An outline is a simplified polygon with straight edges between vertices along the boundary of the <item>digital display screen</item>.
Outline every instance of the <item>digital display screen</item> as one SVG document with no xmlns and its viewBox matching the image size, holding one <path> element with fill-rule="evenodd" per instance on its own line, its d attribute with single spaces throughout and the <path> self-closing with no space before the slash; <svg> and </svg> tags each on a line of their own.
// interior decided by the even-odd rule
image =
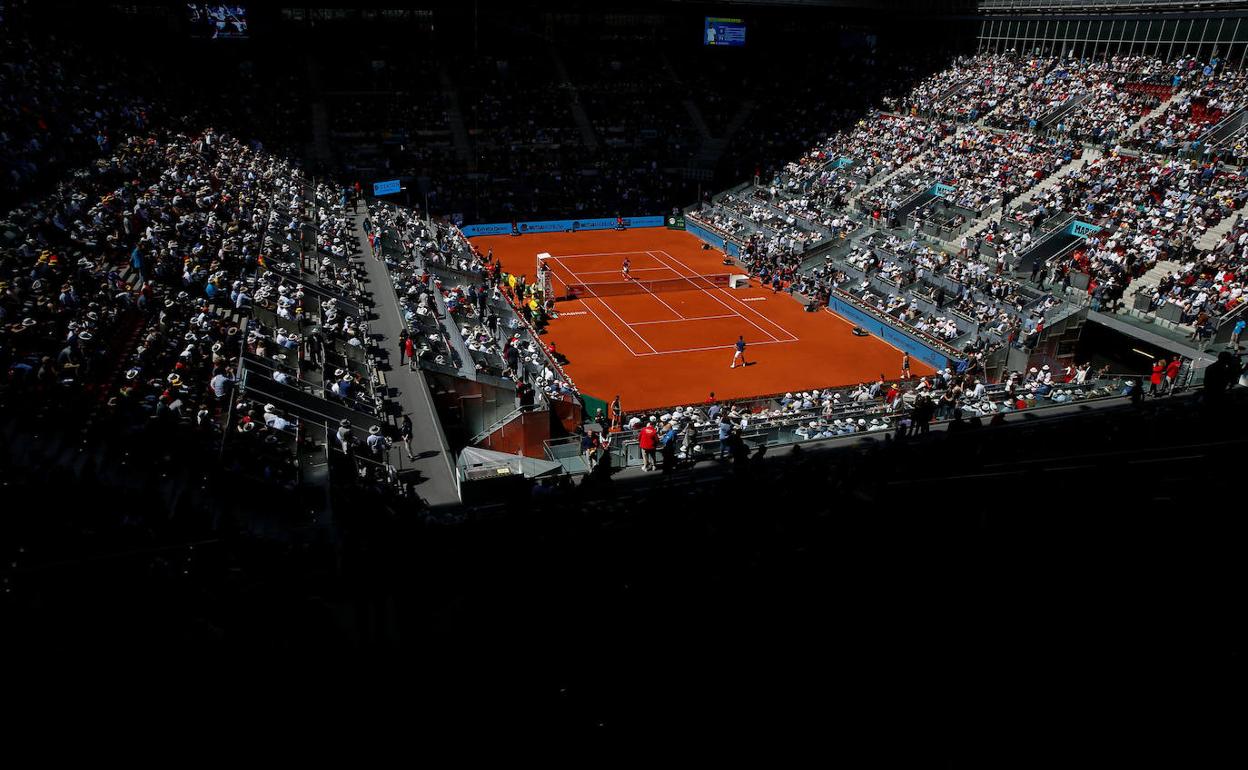
<svg viewBox="0 0 1248 770">
<path fill-rule="evenodd" d="M 378 196 L 395 193 L 401 191 L 401 180 L 397 179 L 373 183 L 373 195 Z"/>
<path fill-rule="evenodd" d="M 712 17 L 706 17 L 704 29 L 704 44 L 710 46 L 724 46 L 737 47 L 745 45 L 746 35 L 746 26 L 742 19 Z"/>
<path fill-rule="evenodd" d="M 246 7 L 239 5 L 208 3 L 187 3 L 187 13 L 192 36 L 213 39 L 245 39 L 249 36 Z"/>
</svg>

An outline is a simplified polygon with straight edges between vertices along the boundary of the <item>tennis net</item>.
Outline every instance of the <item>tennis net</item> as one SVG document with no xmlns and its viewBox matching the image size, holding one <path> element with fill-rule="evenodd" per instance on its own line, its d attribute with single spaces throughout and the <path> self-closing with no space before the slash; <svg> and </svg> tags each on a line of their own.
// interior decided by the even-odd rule
<svg viewBox="0 0 1248 770">
<path fill-rule="evenodd" d="M 629 280 L 581 283 L 567 283 L 563 298 L 574 299 L 593 297 L 601 297 L 689 290 L 709 290 L 727 288 L 731 287 L 731 274 L 711 274 L 652 280 Z"/>
</svg>

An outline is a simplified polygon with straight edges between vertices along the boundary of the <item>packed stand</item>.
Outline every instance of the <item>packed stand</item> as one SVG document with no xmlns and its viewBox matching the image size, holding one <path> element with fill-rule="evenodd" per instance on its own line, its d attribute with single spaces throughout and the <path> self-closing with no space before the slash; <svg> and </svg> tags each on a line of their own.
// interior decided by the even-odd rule
<svg viewBox="0 0 1248 770">
<path fill-rule="evenodd" d="M 447 104 L 438 82 L 437 63 L 431 52 L 419 46 L 403 50 L 382 46 L 373 51 L 369 61 L 347 60 L 322 72 L 329 131 L 338 166 L 355 177 L 388 174 L 416 176 L 440 172 L 456 161 L 450 130 Z"/>
<path fill-rule="evenodd" d="M 147 100 L 132 95 L 118 83 L 101 77 L 109 68 L 99 66 L 84 49 L 72 46 L 50 57 L 42 45 L 23 35 L 6 33 L 0 45 L 0 172 L 3 176 L 4 204 L 11 204 L 37 182 L 48 180 L 79 164 L 109 152 L 131 132 L 142 131 L 149 125 L 151 108 Z"/>
<path fill-rule="evenodd" d="M 543 296 L 532 276 L 506 274 L 492 254 L 480 255 L 453 224 L 439 222 L 427 224 L 401 208 L 375 203 L 369 216 L 394 246 L 381 252 L 394 282 L 406 326 L 416 346 L 414 364 L 424 365 L 428 359 L 439 366 L 461 366 L 453 345 L 446 344 L 446 354 L 430 349 L 426 341 L 443 342 L 449 334 L 459 334 L 473 358 L 472 365 L 476 373 L 510 379 L 516 386 L 519 407 L 532 406 L 538 388 L 549 398 L 566 399 L 576 396 L 575 386 L 562 370 L 560 353 L 537 338 L 541 330 L 555 313 L 553 298 Z"/>
<path fill-rule="evenodd" d="M 1018 92 L 1006 95 L 995 111 L 986 118 L 987 125 L 1001 129 L 1020 130 L 1035 129 L 1043 118 L 1071 104 L 1098 85 L 1096 72 L 1077 66 L 1068 67 L 1060 64 L 1049 70 L 1036 73 L 1035 78 Z"/>
<path fill-rule="evenodd" d="M 298 171 L 286 161 L 252 151 L 244 144 L 209 130 L 196 137 L 177 134 L 131 138 L 62 185 L 48 198 L 13 210 L 6 219 L 3 356 L 10 391 L 63 400 L 76 394 L 97 399 L 120 424 L 136 429 L 182 430 L 212 444 L 231 410 L 242 340 L 233 319 L 250 315 L 254 300 L 250 288 L 266 262 L 280 262 L 293 257 L 283 229 L 290 217 L 298 218 L 298 205 L 288 193 L 303 183 Z M 282 438 L 260 428 L 260 439 L 246 439 L 264 454 Z M 239 434 L 259 429 L 242 427 Z"/>
<path fill-rule="evenodd" d="M 1144 123 L 1129 139 L 1128 145 L 1164 154 L 1203 149 L 1198 146 L 1198 140 L 1222 120 L 1248 105 L 1248 71 L 1226 69 L 1209 64 L 1202 67 L 1194 61 L 1188 60 L 1189 74 L 1183 85 L 1191 89 L 1183 98 L 1175 100 L 1162 112 Z"/>
<path fill-rule="evenodd" d="M 785 192 L 813 191 L 828 199 L 831 205 L 846 197 L 859 185 L 868 183 L 877 176 L 891 173 L 926 150 L 937 145 L 954 130 L 952 125 L 913 117 L 900 117 L 884 113 L 873 113 L 864 118 L 850 131 L 838 133 L 805 154 L 795 163 L 788 164 L 777 179 Z M 838 167 L 841 158 L 853 161 L 851 165 Z"/>
<path fill-rule="evenodd" d="M 807 57 L 798 64 L 777 60 L 775 71 L 762 68 L 756 88 L 751 96 L 755 108 L 730 138 L 721 163 L 725 178 L 736 181 L 756 176 L 763 182 L 774 178 L 790 160 L 839 132 L 850 130 L 871 107 L 881 89 L 893 89 L 905 93 L 910 85 L 944 64 L 940 53 L 909 47 L 902 51 L 881 47 L 867 51 L 851 48 L 813 45 L 786 53 Z M 775 89 L 774 83 L 796 69 L 807 75 L 789 83 L 786 90 Z"/>
<path fill-rule="evenodd" d="M 980 55 L 957 59 L 952 66 L 930 77 L 915 87 L 906 98 L 898 100 L 886 100 L 885 104 L 896 111 L 912 115 L 928 115 L 965 122 L 973 122 L 991 113 L 1004 102 L 1011 99 L 1031 81 L 1044 75 L 1055 64 L 1052 58 L 1029 58 L 1006 54 Z"/>
<path fill-rule="evenodd" d="M 950 201 L 975 213 L 1001 206 L 1003 198 L 1017 197 L 1080 155 L 1082 151 L 1068 140 L 1042 139 L 1028 133 L 1018 132 L 1002 133 L 975 127 L 959 134 L 952 142 L 933 148 L 919 157 L 915 165 L 915 173 L 954 188 Z"/>
<path fill-rule="evenodd" d="M 1091 278 L 1087 294 L 1092 295 L 1098 290 L 1114 299 L 1120 298 L 1128 283 L 1162 260 L 1185 262 L 1195 257 L 1195 239 L 1243 206 L 1248 196 L 1248 177 L 1219 170 L 1208 164 L 1146 156 L 1110 155 L 1080 168 L 1070 170 L 1036 200 L 1050 218 L 1065 212 L 1104 229 L 1089 236 L 1084 247 L 1075 249 L 1058 268 L 1065 284 L 1069 285 L 1070 272 L 1086 272 Z"/>
<path fill-rule="evenodd" d="M 1180 307 L 1180 322 L 1193 326 L 1193 339 L 1210 339 L 1222 316 L 1242 311 L 1245 272 L 1248 267 L 1248 230 L 1242 213 L 1236 216 L 1236 225 L 1221 238 L 1214 248 L 1196 258 L 1183 262 L 1176 271 L 1169 272 L 1149 291 L 1150 301 L 1149 311 L 1155 312 L 1168 303 Z"/>
</svg>

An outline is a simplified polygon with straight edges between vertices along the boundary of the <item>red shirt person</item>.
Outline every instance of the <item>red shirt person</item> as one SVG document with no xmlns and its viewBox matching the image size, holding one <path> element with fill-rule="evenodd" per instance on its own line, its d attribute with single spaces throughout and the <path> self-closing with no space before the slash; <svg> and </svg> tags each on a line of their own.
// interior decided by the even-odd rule
<svg viewBox="0 0 1248 770">
<path fill-rule="evenodd" d="M 643 468 L 646 470 L 654 470 L 656 466 L 655 456 L 658 440 L 658 431 L 653 422 L 649 422 L 641 431 L 638 438 L 639 444 L 643 454 Z"/>
<path fill-rule="evenodd" d="M 1177 378 L 1182 367 L 1182 362 L 1179 357 L 1175 356 L 1167 366 L 1166 371 L 1166 375 L 1168 382 L 1172 384 Z"/>
<path fill-rule="evenodd" d="M 1150 378 L 1150 384 L 1149 395 L 1160 395 L 1160 388 L 1162 381 L 1164 370 L 1165 372 L 1164 362 L 1159 360 L 1153 364 L 1152 371 Z"/>
</svg>

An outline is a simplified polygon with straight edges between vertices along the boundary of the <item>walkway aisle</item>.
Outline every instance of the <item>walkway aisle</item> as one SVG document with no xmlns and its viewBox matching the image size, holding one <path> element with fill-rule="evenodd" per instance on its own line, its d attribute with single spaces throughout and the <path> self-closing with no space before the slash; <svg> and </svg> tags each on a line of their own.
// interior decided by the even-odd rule
<svg viewBox="0 0 1248 770">
<path fill-rule="evenodd" d="M 420 472 L 415 490 L 431 507 L 458 505 L 459 501 L 452 456 L 444 443 L 434 407 L 423 371 L 398 365 L 398 341 L 403 324 L 388 272 L 383 262 L 374 259 L 363 227 L 364 209 L 361 205 L 361 210 L 353 217 L 374 306 L 375 317 L 369 319 L 369 334 L 381 349 L 379 366 L 384 373 L 391 401 L 398 404 L 413 422 L 412 450 L 418 459 L 409 462 L 404 446 L 397 440 L 390 453 L 390 462 L 402 472 L 416 470 Z"/>
</svg>

